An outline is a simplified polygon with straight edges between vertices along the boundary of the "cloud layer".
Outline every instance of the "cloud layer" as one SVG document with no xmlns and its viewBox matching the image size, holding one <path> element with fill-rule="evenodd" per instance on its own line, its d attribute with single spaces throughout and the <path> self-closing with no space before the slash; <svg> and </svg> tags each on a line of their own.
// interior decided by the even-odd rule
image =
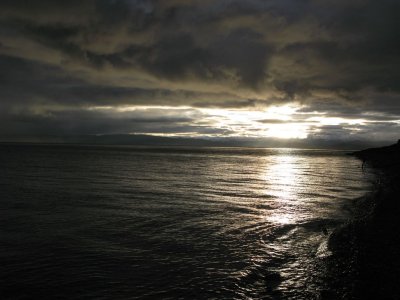
<svg viewBox="0 0 400 300">
<path fill-rule="evenodd" d="M 378 136 L 377 132 L 385 131 L 385 138 L 394 138 L 398 132 L 400 115 L 400 36 L 400 2 L 393 0 L 374 1 L 290 0 L 271 1 L 259 0 L 192 0 L 90 0 L 65 2 L 45 0 L 30 1 L 18 0 L 0 2 L 0 115 L 3 124 L 0 135 L 60 133 L 64 134 L 145 133 L 175 133 L 186 132 L 195 134 L 235 134 L 228 128 L 216 128 L 219 122 L 204 124 L 204 108 L 262 110 L 272 105 L 298 104 L 303 115 L 292 121 L 305 121 L 311 111 L 342 118 L 369 119 L 368 124 L 351 130 L 345 126 L 341 129 L 319 126 L 319 134 L 328 137 L 362 133 Z M 148 110 L 139 117 L 132 113 L 115 114 L 110 111 L 89 110 L 94 107 L 123 107 L 127 106 L 176 107 L 191 107 L 190 118 L 179 115 L 183 112 L 171 110 L 171 115 L 166 116 L 168 110 Z"/>
</svg>

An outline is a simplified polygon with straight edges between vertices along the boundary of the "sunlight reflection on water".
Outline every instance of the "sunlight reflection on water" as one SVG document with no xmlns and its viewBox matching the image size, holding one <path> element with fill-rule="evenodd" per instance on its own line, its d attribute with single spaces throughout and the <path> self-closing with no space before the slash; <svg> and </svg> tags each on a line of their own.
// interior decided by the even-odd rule
<svg viewBox="0 0 400 300">
<path fill-rule="evenodd" d="M 272 209 L 265 211 L 265 220 L 270 224 L 270 228 L 265 235 L 263 241 L 268 258 L 262 263 L 257 263 L 246 272 L 245 278 L 250 278 L 252 273 L 257 273 L 259 278 L 265 278 L 265 282 L 273 287 L 261 293 L 254 293 L 255 286 L 261 282 L 252 282 L 249 289 L 248 279 L 246 281 L 245 294 L 255 297 L 292 297 L 312 299 L 318 297 L 318 292 L 322 287 L 317 285 L 313 287 L 310 281 L 314 280 L 316 285 L 317 279 L 310 279 L 322 276 L 323 268 L 323 259 L 332 255 L 327 246 L 327 234 L 348 216 L 341 208 L 345 204 L 343 201 L 355 196 L 353 185 L 360 173 L 355 162 L 342 155 L 342 162 L 333 156 L 316 155 L 306 156 L 296 150 L 280 149 L 279 154 L 273 157 L 266 157 L 260 176 L 266 187 L 263 192 L 272 199 Z M 309 285 L 308 292 L 301 291 L 301 287 Z M 277 267 L 274 266 L 277 259 L 281 261 Z M 348 169 L 349 165 L 353 165 L 353 169 Z"/>
<path fill-rule="evenodd" d="M 291 200 L 297 200 L 296 194 L 294 189 L 298 184 L 299 169 L 296 169 L 297 164 L 299 163 L 295 155 L 284 154 L 277 156 L 271 161 L 271 159 L 267 160 L 263 176 L 264 181 L 267 182 L 269 187 L 271 180 L 276 187 L 272 194 L 270 190 L 265 191 L 276 197 L 282 201 Z"/>
<path fill-rule="evenodd" d="M 311 217 L 316 217 L 317 210 L 307 210 L 307 205 L 311 197 L 318 201 L 316 189 L 318 189 L 320 177 L 316 176 L 310 176 L 309 172 L 312 171 L 313 166 L 310 166 L 310 161 L 297 153 L 295 150 L 285 149 L 281 149 L 280 155 L 274 157 L 273 159 L 267 158 L 263 175 L 262 176 L 268 187 L 265 192 L 273 197 L 277 209 L 271 210 L 267 215 L 267 220 L 276 224 L 293 224 Z"/>
<path fill-rule="evenodd" d="M 88 298 L 101 298 L 107 295 L 116 299 L 164 298 L 169 299 L 182 298 L 277 299 L 281 298 L 310 299 L 319 289 L 319 283 L 313 279 L 319 272 L 316 262 L 324 251 L 322 244 L 331 230 L 350 215 L 343 208 L 354 198 L 362 195 L 370 187 L 366 175 L 362 173 L 359 162 L 341 152 L 276 149 L 145 149 L 109 147 L 25 147 L 10 146 L 1 148 L 0 165 L 4 176 L 0 177 L 0 194 L 5 212 L 1 216 L 0 236 L 3 242 L 0 258 L 4 263 L 0 275 L 5 278 L 4 287 L 13 298 L 24 298 L 24 291 L 15 289 L 16 286 L 39 287 L 46 290 L 49 297 L 79 298 L 84 289 Z"/>
</svg>

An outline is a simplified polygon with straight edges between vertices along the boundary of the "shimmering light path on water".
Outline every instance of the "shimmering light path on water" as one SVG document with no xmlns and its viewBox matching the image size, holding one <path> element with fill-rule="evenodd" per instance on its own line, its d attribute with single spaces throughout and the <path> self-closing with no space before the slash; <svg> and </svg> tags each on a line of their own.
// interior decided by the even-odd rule
<svg viewBox="0 0 400 300">
<path fill-rule="evenodd" d="M 328 232 L 347 218 L 352 199 L 363 195 L 369 188 L 370 175 L 362 172 L 359 161 L 341 152 L 279 149 L 148 149 L 122 147 L 24 146 L 2 145 L 0 149 L 0 188 L 1 210 L 0 221 L 1 297 L 10 299 L 45 295 L 52 298 L 59 297 L 79 299 L 143 299 L 156 297 L 165 299 L 248 298 L 311 298 L 317 295 L 320 288 L 320 268 L 316 268 L 316 262 L 329 254 L 324 247 Z"/>
</svg>

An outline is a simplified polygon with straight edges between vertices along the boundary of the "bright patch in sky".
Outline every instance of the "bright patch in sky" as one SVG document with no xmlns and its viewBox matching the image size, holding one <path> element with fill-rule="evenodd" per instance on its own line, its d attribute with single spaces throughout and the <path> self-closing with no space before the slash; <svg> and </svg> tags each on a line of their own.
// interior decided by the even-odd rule
<svg viewBox="0 0 400 300">
<path fill-rule="evenodd" d="M 169 136 L 215 137 L 263 137 L 285 139 L 306 139 L 310 134 L 320 132 L 324 126 L 352 126 L 348 131 L 355 132 L 369 121 L 362 119 L 331 117 L 319 112 L 303 112 L 299 110 L 304 107 L 298 104 L 289 104 L 291 105 L 273 106 L 264 108 L 252 109 L 199 108 L 187 106 L 119 106 L 115 107 L 109 106 L 99 106 L 87 108 L 91 110 L 96 110 L 106 112 L 115 116 L 115 118 L 138 119 L 149 124 L 157 124 L 157 118 L 163 117 L 163 122 L 170 121 L 157 126 L 162 129 L 150 131 L 135 131 L 129 133 L 140 134 L 151 134 Z M 165 131 L 166 126 L 174 126 L 172 130 Z"/>
<path fill-rule="evenodd" d="M 349 119 L 334 117 L 312 117 L 307 120 L 317 122 L 323 125 L 331 125 L 333 126 L 342 124 L 351 125 L 358 125 L 366 123 L 368 121 L 361 119 Z"/>
<path fill-rule="evenodd" d="M 270 125 L 270 127 L 267 131 L 265 135 L 265 136 L 286 139 L 293 138 L 298 139 L 302 139 L 307 138 L 309 126 L 304 124 L 290 123 L 286 124 L 276 124 Z"/>
<path fill-rule="evenodd" d="M 272 106 L 264 110 L 239 110 L 217 109 L 200 109 L 206 116 L 206 118 L 211 119 L 215 122 L 215 126 L 229 129 L 239 133 L 243 136 L 285 138 L 297 138 L 302 139 L 307 137 L 307 132 L 308 126 L 305 124 L 300 124 L 293 120 L 293 123 L 291 115 L 294 114 L 301 106 L 288 105 L 283 106 Z"/>
</svg>

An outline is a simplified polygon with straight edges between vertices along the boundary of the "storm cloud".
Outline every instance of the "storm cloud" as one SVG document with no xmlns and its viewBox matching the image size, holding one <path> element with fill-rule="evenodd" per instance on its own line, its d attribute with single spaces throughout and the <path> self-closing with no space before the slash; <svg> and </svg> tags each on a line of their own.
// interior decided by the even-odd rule
<svg viewBox="0 0 400 300">
<path fill-rule="evenodd" d="M 44 0 L 30 1 L 18 0 L 0 1 L 0 115 L 3 135 L 59 133 L 67 134 L 154 133 L 234 134 L 229 128 L 217 128 L 201 113 L 203 108 L 260 110 L 275 105 L 298 104 L 302 108 L 296 112 L 303 115 L 303 123 L 312 111 L 338 118 L 369 119 L 368 127 L 355 129 L 321 126 L 318 134 L 326 137 L 361 134 L 363 138 L 385 132 L 385 138 L 392 139 L 398 132 L 400 84 L 400 2 L 393 0 L 374 1 L 368 0 L 345 1 L 341 0 L 283 0 L 279 1 L 251 0 L 247 1 L 223 0 L 189 1 L 175 0 L 89 0 L 64 2 Z M 180 115 L 183 111 L 176 111 L 174 116 L 165 116 L 167 109 L 158 112 L 147 110 L 137 117 L 132 111 L 117 115 L 114 110 L 92 109 L 102 107 L 114 108 L 135 106 L 188 107 L 192 109 L 190 117 Z M 280 124 L 282 120 L 266 117 L 263 124 Z"/>
</svg>

